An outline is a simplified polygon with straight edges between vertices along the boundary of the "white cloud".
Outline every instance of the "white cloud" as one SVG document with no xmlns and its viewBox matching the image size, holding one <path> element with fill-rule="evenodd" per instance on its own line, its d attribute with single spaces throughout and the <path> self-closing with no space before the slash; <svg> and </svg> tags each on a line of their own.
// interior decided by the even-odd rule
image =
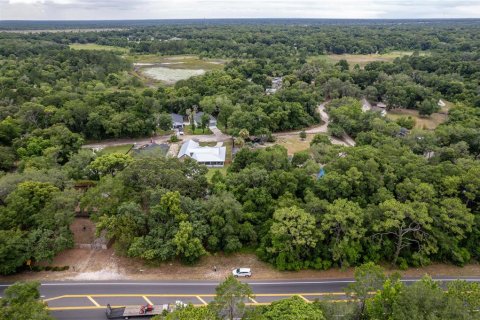
<svg viewBox="0 0 480 320">
<path fill-rule="evenodd" d="M 0 0 L 0 19 L 151 19 L 198 18 L 287 18 L 358 18 L 362 19 L 375 18 L 465 18 L 480 17 L 480 0 L 315 0 L 177 0 L 31 0 Z"/>
</svg>

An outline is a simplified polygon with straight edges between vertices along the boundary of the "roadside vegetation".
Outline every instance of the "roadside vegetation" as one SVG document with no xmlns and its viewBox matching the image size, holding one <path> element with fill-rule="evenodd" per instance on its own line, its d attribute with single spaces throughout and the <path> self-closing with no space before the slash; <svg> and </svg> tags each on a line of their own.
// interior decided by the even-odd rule
<svg viewBox="0 0 480 320">
<path fill-rule="evenodd" d="M 40 261 L 49 261 L 58 253 L 73 246 L 70 226 L 76 207 L 91 214 L 92 221 L 114 242 L 116 253 L 154 264 L 175 260 L 193 265 L 203 256 L 218 252 L 230 253 L 248 249 L 280 270 L 344 268 L 370 262 L 391 264 L 393 268 L 421 267 L 434 261 L 462 265 L 479 260 L 480 222 L 480 101 L 478 89 L 480 34 L 478 24 L 442 22 L 433 34 L 429 28 L 417 24 L 394 26 L 291 27 L 247 25 L 241 26 L 171 26 L 128 31 L 131 42 L 119 31 L 74 33 L 0 34 L 0 245 L 0 274 L 12 274 Z M 162 157 L 163 152 L 140 156 L 125 155 L 127 146 L 108 148 L 97 154 L 81 148 L 85 141 L 122 138 L 150 137 L 159 129 L 169 132 L 172 112 L 192 118 L 197 111 L 205 113 L 197 132 L 202 134 L 210 115 L 217 119 L 219 128 L 234 137 L 238 153 L 227 169 L 212 171 L 194 161 Z M 75 50 L 68 46 L 87 42 L 120 47 L 149 61 L 163 53 L 171 63 L 177 54 L 182 65 L 224 61 L 204 74 L 181 80 L 170 86 L 142 81 L 131 62 L 115 50 Z M 386 61 L 366 61 L 364 68 L 352 67 L 353 60 L 323 61 L 307 59 L 310 55 L 373 54 L 401 51 L 414 53 Z M 304 129 L 320 122 L 317 106 L 325 100 L 329 117 L 328 134 L 339 139 L 353 138 L 356 146 L 331 145 L 328 135 L 310 136 Z M 387 118 L 374 110 L 362 110 L 362 97 L 373 103 L 385 103 Z M 273 142 L 275 133 L 296 130 L 294 141 L 283 140 L 264 148 L 265 142 Z M 279 89 L 266 95 L 275 77 L 282 77 Z M 449 100 L 448 110 L 440 110 L 439 99 Z M 80 193 L 74 187 L 78 182 L 89 187 Z M 439 121 L 436 117 L 439 111 L 449 113 Z M 229 146 L 228 157 L 234 152 Z"/>
</svg>

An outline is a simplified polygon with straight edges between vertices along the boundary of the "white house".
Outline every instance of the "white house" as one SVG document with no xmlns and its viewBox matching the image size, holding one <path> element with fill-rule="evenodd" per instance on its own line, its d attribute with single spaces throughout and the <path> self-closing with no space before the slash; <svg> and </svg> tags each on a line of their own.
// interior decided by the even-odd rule
<svg viewBox="0 0 480 320">
<path fill-rule="evenodd" d="M 185 157 L 189 157 L 195 160 L 201 164 L 203 164 L 209 167 L 223 167 L 225 163 L 226 153 L 226 147 L 222 146 L 209 147 L 207 146 L 201 147 L 199 143 L 193 140 L 188 140 L 183 143 L 181 148 L 177 157 L 180 159 L 185 159 Z"/>
</svg>

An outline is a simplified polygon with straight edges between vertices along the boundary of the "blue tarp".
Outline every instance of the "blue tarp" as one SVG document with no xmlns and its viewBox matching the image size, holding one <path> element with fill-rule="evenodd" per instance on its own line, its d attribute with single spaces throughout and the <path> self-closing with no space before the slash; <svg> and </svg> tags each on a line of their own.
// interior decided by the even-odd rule
<svg viewBox="0 0 480 320">
<path fill-rule="evenodd" d="M 322 168 L 321 168 L 317 175 L 317 179 L 318 179 L 322 178 L 325 174 L 325 170 Z"/>
</svg>

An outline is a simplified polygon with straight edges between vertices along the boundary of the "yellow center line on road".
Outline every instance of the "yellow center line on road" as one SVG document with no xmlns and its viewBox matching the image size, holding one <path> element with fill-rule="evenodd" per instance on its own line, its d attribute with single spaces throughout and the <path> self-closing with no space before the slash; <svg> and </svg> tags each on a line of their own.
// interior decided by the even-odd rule
<svg viewBox="0 0 480 320">
<path fill-rule="evenodd" d="M 183 298 L 197 298 L 202 304 L 192 304 L 195 306 L 209 305 L 203 298 L 210 298 L 215 297 L 215 294 L 146 294 L 81 294 L 65 295 L 44 299 L 43 302 L 56 301 L 64 299 L 66 300 L 78 298 L 85 298 L 90 300 L 94 306 L 56 306 L 48 307 L 48 309 L 52 311 L 67 310 L 83 310 L 105 308 L 107 306 L 102 306 L 93 298 L 115 298 L 119 297 L 126 298 L 130 297 L 134 298 L 138 297 L 142 298 L 149 304 L 153 304 L 149 298 L 155 297 L 172 298 L 182 299 Z M 335 299 L 328 299 L 329 302 L 341 302 L 352 301 L 352 299 L 347 298 L 345 292 L 319 292 L 315 293 L 272 293 L 256 294 L 255 297 L 265 297 L 280 298 L 285 297 L 285 298 L 297 295 L 308 302 L 313 302 L 304 296 L 322 297 L 321 296 L 329 297 L 327 296 L 345 296 L 345 300 Z M 250 297 L 248 305 L 267 305 L 271 302 L 260 302 Z M 69 301 L 69 304 L 75 304 L 75 301 Z"/>
<path fill-rule="evenodd" d="M 142 297 L 148 304 L 153 305 L 153 304 L 146 296 L 142 296 Z"/>
<path fill-rule="evenodd" d="M 199 296 L 197 296 L 195 297 L 203 303 L 203 305 L 207 305 L 207 302 Z"/>
<path fill-rule="evenodd" d="M 108 307 L 99 305 L 98 307 L 96 306 L 75 306 L 55 307 L 48 307 L 47 309 L 50 311 L 60 311 L 81 310 L 92 310 L 105 309 Z M 134 307 L 138 307 L 138 305 L 112 305 L 111 308 Z M 192 306 L 197 307 L 204 306 L 204 304 L 192 304 Z"/>
<path fill-rule="evenodd" d="M 96 307 L 100 307 L 100 306 L 91 296 L 87 296 L 87 297 Z"/>
<path fill-rule="evenodd" d="M 45 302 L 61 299 L 72 298 L 82 298 L 95 297 L 99 298 L 118 297 L 140 297 L 142 298 L 146 296 L 149 297 L 185 297 L 183 298 L 200 296 L 203 297 L 215 297 L 215 294 L 148 294 L 78 294 L 64 295 L 50 298 L 42 300 Z M 327 296 L 331 295 L 334 296 L 343 295 L 347 295 L 343 292 L 323 292 L 321 293 L 275 293 L 255 294 L 256 297 L 278 297 L 298 295 L 317 296 Z"/>
</svg>

